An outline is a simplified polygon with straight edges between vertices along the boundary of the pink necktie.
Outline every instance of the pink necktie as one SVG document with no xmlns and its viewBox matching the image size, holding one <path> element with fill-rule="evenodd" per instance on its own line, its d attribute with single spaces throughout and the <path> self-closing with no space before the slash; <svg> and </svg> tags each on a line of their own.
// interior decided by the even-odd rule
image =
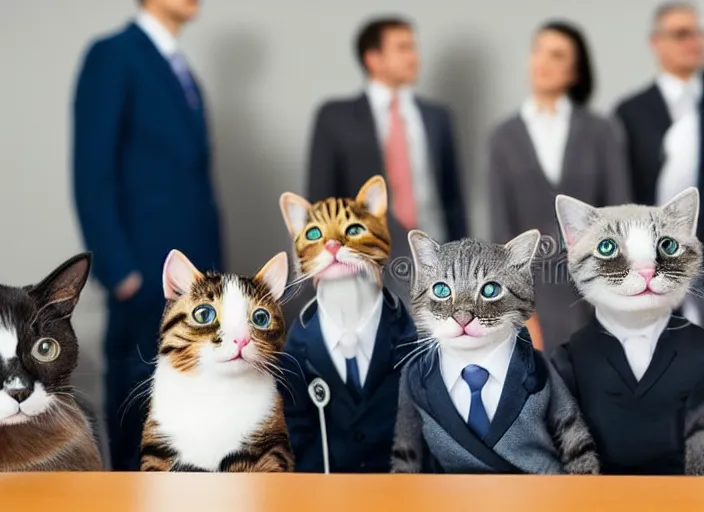
<svg viewBox="0 0 704 512">
<path fill-rule="evenodd" d="M 393 211 L 398 221 L 407 229 L 414 229 L 417 223 L 416 208 L 414 195 L 410 161 L 404 120 L 401 118 L 398 95 L 394 94 L 390 107 L 389 131 L 385 146 L 386 170 L 391 193 Z"/>
</svg>

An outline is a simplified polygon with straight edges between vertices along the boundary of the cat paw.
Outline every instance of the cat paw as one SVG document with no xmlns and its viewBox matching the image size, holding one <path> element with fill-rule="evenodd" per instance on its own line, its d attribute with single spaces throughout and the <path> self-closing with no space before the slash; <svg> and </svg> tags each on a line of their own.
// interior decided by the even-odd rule
<svg viewBox="0 0 704 512">
<path fill-rule="evenodd" d="M 600 466 L 598 458 L 595 452 L 588 452 L 574 460 L 571 461 L 566 464 L 564 469 L 568 474 L 587 475 L 595 475 L 599 474 Z"/>
</svg>

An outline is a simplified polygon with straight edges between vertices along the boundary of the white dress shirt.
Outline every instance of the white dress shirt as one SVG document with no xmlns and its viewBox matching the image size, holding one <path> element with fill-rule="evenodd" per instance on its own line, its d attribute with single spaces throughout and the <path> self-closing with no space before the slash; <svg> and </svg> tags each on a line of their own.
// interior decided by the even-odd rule
<svg viewBox="0 0 704 512">
<path fill-rule="evenodd" d="M 346 330 L 337 323 L 331 313 L 327 311 L 322 301 L 318 300 L 318 309 L 321 332 L 333 362 L 343 382 L 347 380 L 346 363 L 346 358 L 356 357 L 359 371 L 361 385 L 364 385 L 372 357 L 383 308 L 383 293 L 379 293 L 374 305 L 366 317 L 362 319 L 354 330 L 350 331 Z M 357 343 L 356 353 L 347 353 L 347 348 L 340 342 L 355 336 Z"/>
<path fill-rule="evenodd" d="M 136 19 L 136 24 L 149 38 L 164 58 L 168 60 L 179 51 L 177 39 L 153 16 L 145 10 L 141 10 Z"/>
<path fill-rule="evenodd" d="M 649 325 L 641 329 L 633 329 L 622 326 L 613 315 L 602 311 L 597 308 L 595 312 L 598 322 L 622 344 L 626 357 L 635 377 L 639 381 L 645 373 L 651 361 L 659 339 L 669 323 L 670 314 L 659 318 Z"/>
<path fill-rule="evenodd" d="M 699 105 L 702 95 L 702 78 L 698 72 L 689 80 L 684 81 L 669 74 L 663 74 L 658 77 L 657 84 L 668 108 L 673 123 L 666 133 L 663 142 L 663 148 L 665 163 L 659 174 L 656 190 L 656 200 L 658 205 L 664 205 L 680 192 L 691 186 L 697 186 L 699 181 L 700 147 L 701 142 Z M 701 326 L 700 312 L 693 297 L 687 297 L 683 305 L 683 314 L 690 322 Z"/>
<path fill-rule="evenodd" d="M 424 231 L 435 240 L 446 241 L 446 236 L 443 209 L 440 201 L 431 161 L 425 128 L 420 111 L 410 88 L 405 87 L 398 90 L 400 112 L 405 124 L 407 141 L 409 147 L 414 196 L 416 201 L 418 228 Z M 390 106 L 393 94 L 392 90 L 377 82 L 372 81 L 367 86 L 366 93 L 369 100 L 381 149 L 383 154 L 389 129 L 389 122 Z"/>
<path fill-rule="evenodd" d="M 478 365 L 486 369 L 489 374 L 487 381 L 482 389 L 481 396 L 489 421 L 492 421 L 498 407 L 512 354 L 516 343 L 516 335 L 512 334 L 508 339 L 502 342 L 482 360 L 477 361 L 472 356 L 472 352 L 451 351 L 440 348 L 440 365 L 442 377 L 453 402 L 460 416 L 467 422 L 471 405 L 471 392 L 468 385 L 462 377 L 462 371 L 467 365 L 472 364 Z"/>
<path fill-rule="evenodd" d="M 564 95 L 555 103 L 555 112 L 548 112 L 540 108 L 533 98 L 526 100 L 521 109 L 521 116 L 526 125 L 531 140 L 535 149 L 538 160 L 545 176 L 553 186 L 557 186 L 561 179 L 565 150 L 569 134 L 572 106 L 570 100 Z"/>
</svg>

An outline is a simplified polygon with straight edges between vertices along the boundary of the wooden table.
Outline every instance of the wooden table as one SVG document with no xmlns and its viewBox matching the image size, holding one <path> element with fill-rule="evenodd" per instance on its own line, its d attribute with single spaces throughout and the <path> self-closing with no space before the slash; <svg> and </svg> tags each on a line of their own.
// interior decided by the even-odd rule
<svg viewBox="0 0 704 512">
<path fill-rule="evenodd" d="M 0 474 L 0 511 L 15 512 L 152 512 L 191 511 L 196 512 L 295 511 L 354 512 L 384 511 L 479 512 L 614 511 L 663 512 L 704 511 L 704 478 L 674 477 L 584 477 L 383 475 L 375 476 L 350 475 L 176 474 L 150 474 L 126 473 L 82 474 L 57 473 L 53 474 Z"/>
</svg>

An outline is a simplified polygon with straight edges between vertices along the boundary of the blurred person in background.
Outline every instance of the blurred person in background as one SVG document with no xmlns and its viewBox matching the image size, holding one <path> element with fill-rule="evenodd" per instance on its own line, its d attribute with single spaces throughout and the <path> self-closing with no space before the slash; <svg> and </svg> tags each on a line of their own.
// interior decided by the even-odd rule
<svg viewBox="0 0 704 512">
<path fill-rule="evenodd" d="M 351 98 L 328 101 L 317 110 L 310 150 L 306 192 L 308 200 L 315 201 L 330 197 L 354 197 L 362 185 L 373 175 L 383 175 L 387 182 L 390 199 L 389 225 L 393 243 L 391 261 L 396 257 L 409 255 L 407 231 L 419 227 L 440 243 L 468 236 L 460 157 L 456 149 L 453 123 L 448 107 L 418 96 L 412 89 L 418 75 L 419 59 L 413 26 L 403 18 L 381 18 L 369 21 L 359 32 L 356 43 L 356 55 L 365 76 L 365 84 L 361 93 Z M 389 287 L 407 299 L 409 283 L 388 282 Z"/>
<path fill-rule="evenodd" d="M 623 124 L 627 137 L 634 198 L 636 203 L 650 205 L 663 205 L 687 187 L 696 186 L 702 194 L 704 166 L 702 155 L 702 75 L 703 35 L 698 11 L 690 2 L 666 2 L 655 11 L 650 40 L 660 71 L 654 82 L 641 91 L 623 101 L 616 109 L 616 114 Z M 704 302 L 697 296 L 702 295 L 702 284 L 700 280 L 695 286 L 699 290 L 685 301 L 682 312 L 693 323 L 701 325 Z M 699 220 L 698 239 L 704 240 L 703 223 Z"/>
<path fill-rule="evenodd" d="M 114 35 L 95 41 L 87 51 L 78 78 L 73 107 L 74 122 L 73 159 L 75 202 L 85 245 L 94 255 L 94 275 L 108 292 L 108 325 L 104 345 L 105 367 L 105 409 L 112 465 L 114 470 L 137 470 L 142 427 L 145 412 L 141 398 L 148 388 L 144 382 L 151 376 L 164 304 L 161 273 L 164 261 L 171 248 L 183 251 L 200 270 L 218 269 L 222 264 L 219 216 L 210 175 L 210 155 L 203 95 L 177 41 L 182 28 L 198 14 L 198 0 L 142 0 L 136 20 Z"/>
<path fill-rule="evenodd" d="M 544 236 L 543 253 L 536 256 L 536 315 L 529 324 L 534 343 L 549 353 L 585 323 L 591 313 L 588 304 L 581 300 L 568 277 L 554 211 L 555 195 L 567 194 L 593 205 L 604 206 L 630 202 L 630 188 L 625 152 L 617 126 L 592 112 L 588 107 L 595 81 L 586 40 L 578 28 L 568 22 L 552 21 L 540 27 L 534 36 L 529 62 L 529 71 L 531 92 L 517 113 L 496 128 L 489 140 L 489 177 L 492 239 L 498 243 L 504 243 L 528 229 L 538 228 Z"/>
</svg>

